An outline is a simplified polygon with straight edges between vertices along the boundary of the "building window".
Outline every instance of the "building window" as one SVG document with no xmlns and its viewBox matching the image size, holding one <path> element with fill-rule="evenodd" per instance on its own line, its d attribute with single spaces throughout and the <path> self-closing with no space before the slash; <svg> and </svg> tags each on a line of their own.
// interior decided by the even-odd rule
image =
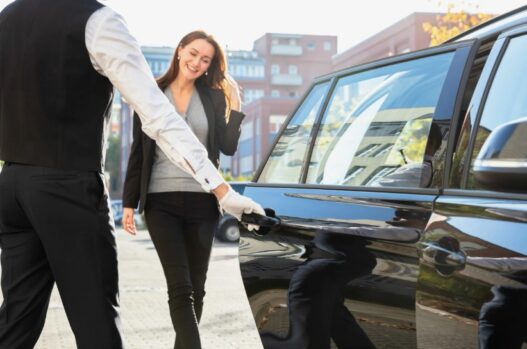
<svg viewBox="0 0 527 349">
<path fill-rule="evenodd" d="M 297 44 L 297 43 L 296 39 L 290 39 L 289 41 L 289 45 L 294 46 L 298 45 Z"/>
<path fill-rule="evenodd" d="M 279 45 L 279 39 L 275 38 L 273 40 L 272 38 L 272 43 L 273 47 L 275 45 Z"/>
<path fill-rule="evenodd" d="M 355 156 L 358 157 L 367 157 L 375 151 L 379 149 L 382 145 L 380 144 L 370 144 L 365 147 L 357 152 Z"/>
<path fill-rule="evenodd" d="M 271 75 L 276 75 L 280 74 L 280 66 L 277 64 L 273 64 L 271 67 Z"/>
<path fill-rule="evenodd" d="M 297 75 L 298 73 L 298 67 L 295 65 L 289 65 L 288 68 L 288 73 L 291 75 Z"/>
<path fill-rule="evenodd" d="M 289 97 L 297 97 L 297 92 L 295 91 L 290 91 L 289 93 Z"/>
<path fill-rule="evenodd" d="M 264 91 L 260 89 L 248 89 L 243 91 L 243 99 L 245 104 L 251 103 L 253 101 L 263 97 L 264 95 Z"/>
<path fill-rule="evenodd" d="M 325 41 L 323 47 L 325 51 L 330 51 L 332 48 L 332 43 L 328 41 Z"/>
<path fill-rule="evenodd" d="M 345 181 L 350 181 L 364 171 L 366 167 L 362 166 L 354 166 L 349 170 L 347 171 Z"/>
<path fill-rule="evenodd" d="M 277 98 L 280 97 L 280 91 L 278 90 L 272 90 L 271 93 L 271 97 Z"/>
<path fill-rule="evenodd" d="M 316 43 L 313 41 L 309 41 L 307 44 L 307 49 L 310 50 L 314 50 L 316 47 Z"/>
</svg>

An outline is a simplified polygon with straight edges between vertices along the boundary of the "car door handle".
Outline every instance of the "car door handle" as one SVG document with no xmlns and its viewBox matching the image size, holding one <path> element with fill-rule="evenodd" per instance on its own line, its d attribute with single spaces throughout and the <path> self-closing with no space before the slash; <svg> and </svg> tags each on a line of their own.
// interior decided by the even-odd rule
<svg viewBox="0 0 527 349">
<path fill-rule="evenodd" d="M 436 243 L 432 242 L 422 242 L 421 245 L 421 254 L 423 259 L 427 262 L 437 267 L 445 267 L 464 268 L 466 261 L 466 254 L 462 251 L 455 252 L 443 247 Z"/>
<path fill-rule="evenodd" d="M 280 226 L 281 222 L 280 218 L 276 217 L 275 211 L 269 208 L 264 208 L 266 215 L 262 215 L 255 213 L 246 214 L 242 214 L 241 218 L 241 222 L 247 225 L 248 224 L 257 225 L 260 227 L 258 231 L 253 231 L 254 234 L 262 236 L 267 234 L 271 231 L 276 229 Z"/>
<path fill-rule="evenodd" d="M 242 214 L 241 221 L 246 224 L 249 224 L 258 225 L 261 227 L 275 227 L 279 225 L 280 225 L 280 220 L 279 218 L 266 215 L 266 216 L 255 213 L 245 214 L 246 213 Z"/>
</svg>

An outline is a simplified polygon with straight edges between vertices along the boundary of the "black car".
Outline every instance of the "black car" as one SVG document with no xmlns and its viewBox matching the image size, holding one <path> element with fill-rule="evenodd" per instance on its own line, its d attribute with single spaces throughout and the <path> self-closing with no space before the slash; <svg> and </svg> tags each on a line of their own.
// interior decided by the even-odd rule
<svg viewBox="0 0 527 349">
<path fill-rule="evenodd" d="M 242 228 L 239 255 L 242 277 L 264 348 L 320 349 L 329 348 L 522 348 L 527 335 L 527 6 L 485 23 L 442 45 L 349 68 L 317 79 L 282 128 L 267 158 L 242 192 L 273 211 L 280 223 L 269 231 L 264 228 L 256 235 Z"/>
</svg>

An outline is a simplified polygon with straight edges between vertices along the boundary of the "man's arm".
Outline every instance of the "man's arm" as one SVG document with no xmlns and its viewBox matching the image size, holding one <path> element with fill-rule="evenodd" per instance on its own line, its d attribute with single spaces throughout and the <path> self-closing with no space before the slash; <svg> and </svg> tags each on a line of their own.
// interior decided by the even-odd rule
<svg viewBox="0 0 527 349">
<path fill-rule="evenodd" d="M 110 8 L 105 7 L 93 13 L 88 22 L 86 28 L 86 45 L 94 68 L 101 74 L 106 76 L 119 91 L 140 117 L 143 131 L 157 143 L 171 161 L 189 173 L 208 191 L 216 188 L 225 182 L 208 158 L 206 148 L 201 144 L 158 87 L 136 40 L 129 32 L 123 18 Z"/>
<path fill-rule="evenodd" d="M 158 87 L 136 40 L 130 33 L 123 18 L 109 7 L 103 7 L 95 12 L 89 19 L 86 26 L 86 45 L 93 66 L 99 73 L 107 77 L 136 112 L 141 120 L 143 131 L 156 143 L 172 162 L 193 176 L 206 191 L 212 191 L 218 199 L 222 209 L 240 219 L 243 213 L 255 212 L 265 214 L 261 206 L 250 199 L 235 192 L 228 186 L 216 168 L 208 158 L 207 150 L 199 141 L 182 118 L 176 113 L 175 109 Z"/>
</svg>

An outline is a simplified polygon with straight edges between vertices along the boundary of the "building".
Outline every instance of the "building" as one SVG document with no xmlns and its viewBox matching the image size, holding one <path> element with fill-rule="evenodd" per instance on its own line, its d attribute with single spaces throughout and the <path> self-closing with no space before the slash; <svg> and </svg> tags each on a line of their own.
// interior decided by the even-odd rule
<svg viewBox="0 0 527 349">
<path fill-rule="evenodd" d="M 242 175 L 250 175 L 257 169 L 270 147 L 277 133 L 284 122 L 295 106 L 298 102 L 298 98 L 285 98 L 263 97 L 247 105 L 244 110 L 246 117 L 242 123 L 239 144 L 237 153 L 233 156 L 232 167 L 232 172 L 235 176 Z"/>
<path fill-rule="evenodd" d="M 241 86 L 244 103 L 243 110 L 247 116 L 242 125 L 242 130 L 238 151 L 232 158 L 232 175 L 251 175 L 257 168 L 262 159 L 267 153 L 277 132 L 315 77 L 328 73 L 332 70 L 332 57 L 337 53 L 337 37 L 333 36 L 271 33 L 267 33 L 254 42 L 253 51 L 231 51 L 227 52 L 229 72 Z"/>
<path fill-rule="evenodd" d="M 347 50 L 333 57 L 332 62 L 332 70 L 336 71 L 362 63 L 395 55 L 425 48 L 430 46 L 430 35 L 423 30 L 423 23 L 437 24 L 437 17 L 445 14 L 443 13 L 413 13 Z"/>
<path fill-rule="evenodd" d="M 254 51 L 238 51 L 230 50 L 227 52 L 228 68 L 228 72 L 239 84 L 243 88 L 242 92 L 243 104 L 248 104 L 257 99 L 264 97 L 266 85 L 265 62 L 264 58 Z"/>
</svg>

